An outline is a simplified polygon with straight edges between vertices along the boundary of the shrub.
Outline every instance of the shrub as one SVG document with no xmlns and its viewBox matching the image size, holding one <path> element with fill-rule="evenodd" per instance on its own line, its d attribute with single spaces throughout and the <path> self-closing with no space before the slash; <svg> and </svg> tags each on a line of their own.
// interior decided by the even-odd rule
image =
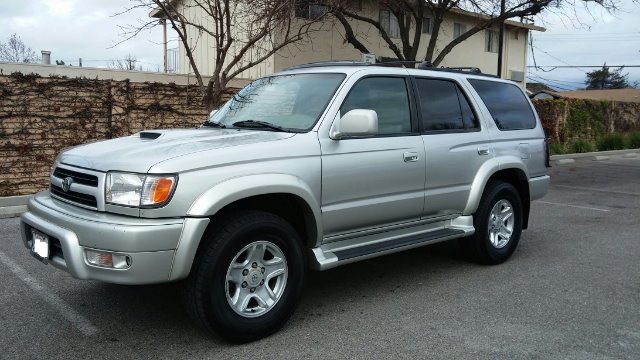
<svg viewBox="0 0 640 360">
<path fill-rule="evenodd" d="M 630 133 L 628 136 L 628 144 L 629 148 L 634 149 L 640 148 L 640 131 L 635 131 L 637 132 Z"/>
<path fill-rule="evenodd" d="M 608 134 L 601 137 L 597 142 L 597 147 L 599 151 L 614 150 L 621 150 L 625 148 L 625 138 L 622 134 Z"/>
<path fill-rule="evenodd" d="M 559 143 L 550 143 L 549 145 L 550 151 L 550 155 L 557 155 L 566 153 L 564 145 Z"/>
<path fill-rule="evenodd" d="M 575 140 L 570 144 L 569 149 L 571 153 L 582 153 L 591 152 L 595 151 L 595 146 L 592 141 L 582 139 L 578 139 L 576 140 Z"/>
</svg>

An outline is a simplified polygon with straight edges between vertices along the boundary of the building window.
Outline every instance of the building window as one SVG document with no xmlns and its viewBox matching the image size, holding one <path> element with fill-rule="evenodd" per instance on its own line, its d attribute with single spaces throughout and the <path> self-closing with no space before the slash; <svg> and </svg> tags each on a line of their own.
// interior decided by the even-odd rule
<svg viewBox="0 0 640 360">
<path fill-rule="evenodd" d="M 400 38 L 400 30 L 398 21 L 396 17 L 390 11 L 386 10 L 380 10 L 379 14 L 380 22 L 381 26 L 390 38 Z"/>
<path fill-rule="evenodd" d="M 453 38 L 455 39 L 459 37 L 466 32 L 466 25 L 461 23 L 454 23 L 454 29 Z"/>
<path fill-rule="evenodd" d="M 494 30 L 485 30 L 485 51 L 488 52 L 497 53 L 498 51 L 498 32 Z"/>
<path fill-rule="evenodd" d="M 512 40 L 519 40 L 519 31 L 517 30 L 515 30 L 510 32 L 510 36 Z"/>
<path fill-rule="evenodd" d="M 295 17 L 311 20 L 317 20 L 321 18 L 326 14 L 327 10 L 326 6 L 310 1 L 301 1 L 297 3 L 295 10 Z"/>
<path fill-rule="evenodd" d="M 429 18 L 423 18 L 422 21 L 422 33 L 425 34 L 430 34 L 431 32 L 431 19 Z"/>
</svg>

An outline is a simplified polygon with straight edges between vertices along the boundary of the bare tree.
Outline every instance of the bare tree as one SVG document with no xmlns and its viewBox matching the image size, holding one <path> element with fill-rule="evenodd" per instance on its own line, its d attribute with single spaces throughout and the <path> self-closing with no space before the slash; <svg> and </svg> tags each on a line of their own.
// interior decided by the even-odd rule
<svg viewBox="0 0 640 360">
<path fill-rule="evenodd" d="M 509 19 L 521 19 L 537 15 L 546 9 L 570 17 L 568 9 L 573 9 L 577 6 L 586 6 L 594 4 L 612 12 L 617 9 L 617 0 L 506 0 L 503 12 L 499 0 L 371 0 L 377 8 L 387 11 L 398 24 L 399 34 L 390 34 L 390 27 L 375 14 L 375 18 L 354 11 L 351 0 L 326 0 L 322 2 L 327 6 L 328 10 L 344 28 L 345 40 L 356 49 L 364 53 L 370 52 L 365 43 L 368 32 L 358 32 L 354 30 L 354 24 L 364 24 L 376 29 L 375 36 L 380 36 L 397 59 L 410 61 L 423 60 L 429 61 L 436 66 L 458 45 L 477 33 L 491 28 Z M 476 17 L 475 25 L 461 32 L 439 50 L 437 46 L 442 25 L 446 15 L 456 13 Z M 424 57 L 418 58 L 419 51 L 425 51 L 422 43 L 423 20 L 427 16 L 431 20 L 429 32 L 430 36 Z M 398 37 L 399 43 L 393 38 Z"/>
<path fill-rule="evenodd" d="M 292 17 L 296 4 L 296 0 L 136 0 L 137 5 L 127 10 L 142 8 L 158 13 L 176 33 L 184 49 L 191 68 L 203 93 L 203 102 L 210 109 L 220 105 L 231 81 L 242 73 L 265 61 L 288 45 L 307 40 L 306 35 L 313 30 L 313 26 L 319 19 L 304 21 Z M 205 75 L 199 67 L 195 53 L 198 42 L 203 41 L 205 33 L 212 39 L 213 57 L 210 61 L 214 69 Z M 142 31 L 158 25 L 158 20 L 152 20 L 136 26 L 124 28 L 125 37 L 124 42 Z M 203 14 L 204 17 L 189 16 L 194 13 Z M 204 76 L 211 76 L 207 83 L 203 81 Z"/>
<path fill-rule="evenodd" d="M 36 63 L 40 61 L 40 59 L 35 52 L 30 47 L 26 46 L 22 40 L 15 33 L 10 36 L 8 41 L 6 43 L 0 42 L 0 61 L 14 62 L 29 63 Z"/>
<path fill-rule="evenodd" d="M 143 71 L 142 66 L 138 65 L 138 61 L 136 57 L 130 54 L 123 59 L 112 60 L 108 67 L 114 69 L 122 70 L 137 71 Z"/>
</svg>

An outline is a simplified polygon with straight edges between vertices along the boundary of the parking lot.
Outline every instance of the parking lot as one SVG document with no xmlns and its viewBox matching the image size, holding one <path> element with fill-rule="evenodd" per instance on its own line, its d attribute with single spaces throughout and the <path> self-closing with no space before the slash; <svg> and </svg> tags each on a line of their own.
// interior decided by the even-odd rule
<svg viewBox="0 0 640 360">
<path fill-rule="evenodd" d="M 190 322 L 180 305 L 180 284 L 148 286 L 124 286 L 77 280 L 32 258 L 19 240 L 19 219 L 0 219 L 0 359 L 29 358 L 127 358 L 146 359 L 169 358 L 338 358 L 537 359 L 640 359 L 640 157 L 628 158 L 617 156 L 605 161 L 581 159 L 572 164 L 556 165 L 551 169 L 552 185 L 548 196 L 532 205 L 530 229 L 524 232 L 519 247 L 510 261 L 498 266 L 480 266 L 463 260 L 452 241 L 309 275 L 302 303 L 286 327 L 269 338 L 245 345 L 231 345 L 205 334 Z"/>
</svg>

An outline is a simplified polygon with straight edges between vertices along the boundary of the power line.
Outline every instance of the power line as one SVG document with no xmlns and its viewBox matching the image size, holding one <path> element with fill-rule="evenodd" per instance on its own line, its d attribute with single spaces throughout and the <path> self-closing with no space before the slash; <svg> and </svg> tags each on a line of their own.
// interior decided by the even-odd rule
<svg viewBox="0 0 640 360">
<path fill-rule="evenodd" d="M 543 83 L 543 84 L 552 88 L 563 90 L 574 90 L 574 88 L 570 88 L 563 86 L 557 85 L 547 81 L 541 79 L 537 79 L 530 76 L 527 76 L 528 79 L 539 83 Z"/>
<path fill-rule="evenodd" d="M 601 68 L 604 66 L 602 65 L 548 65 L 536 65 L 534 66 L 527 66 L 527 68 L 543 68 L 541 67 L 548 68 Z M 621 67 L 628 68 L 640 68 L 640 65 L 606 65 L 606 67 L 611 68 L 617 68 Z"/>
</svg>

